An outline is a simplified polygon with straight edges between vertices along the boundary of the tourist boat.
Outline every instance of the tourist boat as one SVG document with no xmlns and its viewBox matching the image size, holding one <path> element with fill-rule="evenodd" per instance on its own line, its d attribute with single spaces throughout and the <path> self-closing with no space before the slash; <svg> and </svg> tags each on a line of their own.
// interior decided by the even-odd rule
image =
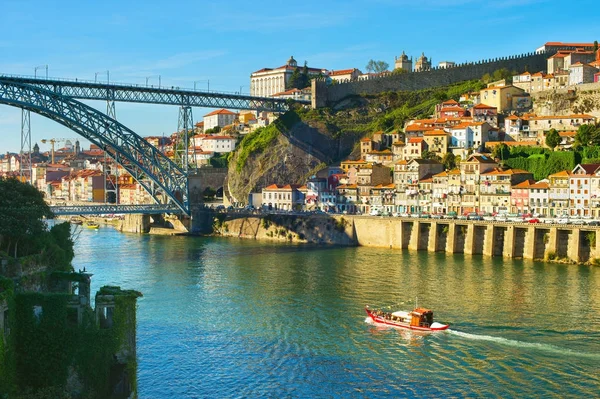
<svg viewBox="0 0 600 399">
<path fill-rule="evenodd" d="M 368 316 L 374 324 L 413 330 L 420 331 L 439 331 L 449 329 L 449 324 L 443 324 L 433 321 L 433 311 L 425 308 L 417 307 L 412 311 L 410 312 L 405 311 L 387 312 L 380 309 L 372 309 L 367 305 L 365 308 Z"/>
<path fill-rule="evenodd" d="M 70 223 L 72 224 L 79 225 L 83 224 L 83 221 L 80 219 L 75 217 L 71 217 L 73 218 L 70 218 Z"/>
<path fill-rule="evenodd" d="M 87 223 L 86 221 L 86 227 L 92 229 L 97 229 L 99 228 L 99 224 L 96 222 L 92 221 L 88 221 Z"/>
</svg>

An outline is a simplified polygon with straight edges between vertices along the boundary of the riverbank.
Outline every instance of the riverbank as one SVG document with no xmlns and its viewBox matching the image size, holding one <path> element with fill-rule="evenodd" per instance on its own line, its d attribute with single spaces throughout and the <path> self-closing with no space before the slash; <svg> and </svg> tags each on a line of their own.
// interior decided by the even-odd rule
<svg viewBox="0 0 600 399">
<path fill-rule="evenodd" d="M 596 226 L 576 226 L 456 220 L 441 220 L 341 215 L 290 215 L 280 214 L 260 215 L 216 214 L 213 227 L 215 234 L 223 236 L 264 240 L 348 246 L 358 246 L 418 250 L 433 252 L 480 254 L 488 256 L 498 256 L 510 259 L 527 259 L 554 262 L 598 265 L 600 261 L 600 235 Z"/>
</svg>

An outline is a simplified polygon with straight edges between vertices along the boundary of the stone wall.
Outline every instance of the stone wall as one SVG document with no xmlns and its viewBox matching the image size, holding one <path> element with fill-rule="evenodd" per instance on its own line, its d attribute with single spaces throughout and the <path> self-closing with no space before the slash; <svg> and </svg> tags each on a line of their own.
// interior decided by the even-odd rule
<svg viewBox="0 0 600 399">
<path fill-rule="evenodd" d="M 600 82 L 595 83 L 583 84 L 565 88 L 543 91 L 530 94 L 533 101 L 533 109 L 536 114 L 544 116 L 547 115 L 564 115 L 584 113 L 600 118 Z"/>
<path fill-rule="evenodd" d="M 350 95 L 374 94 L 389 91 L 408 91 L 448 85 L 459 82 L 481 78 L 486 73 L 490 74 L 499 69 L 505 68 L 520 73 L 527 71 L 536 72 L 546 70 L 546 59 L 554 53 L 530 53 L 470 63 L 460 64 L 450 68 L 436 68 L 426 71 L 397 74 L 390 74 L 365 80 L 351 81 L 328 85 L 322 80 L 312 80 L 312 104 L 313 108 L 328 106 Z"/>
<path fill-rule="evenodd" d="M 600 228 L 585 226 L 580 227 L 559 225 L 534 225 L 527 223 L 498 223 L 451 220 L 431 220 L 383 217 L 312 215 L 307 216 L 291 215 L 270 215 L 265 217 L 257 215 L 222 215 L 222 221 L 216 223 L 216 233 L 224 236 L 290 242 L 351 246 L 355 245 L 393 249 L 425 250 L 431 252 L 461 253 L 512 258 L 534 259 L 567 263 L 597 263 L 600 259 Z"/>
</svg>

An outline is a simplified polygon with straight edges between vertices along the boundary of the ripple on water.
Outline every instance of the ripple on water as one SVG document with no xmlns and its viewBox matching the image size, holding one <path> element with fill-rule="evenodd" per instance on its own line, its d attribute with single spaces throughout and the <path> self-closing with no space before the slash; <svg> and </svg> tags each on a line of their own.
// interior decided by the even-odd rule
<svg viewBox="0 0 600 399">
<path fill-rule="evenodd" d="M 226 239 L 124 235 L 104 227 L 97 232 L 83 231 L 77 241 L 74 267 L 92 271 L 94 288 L 108 284 L 141 290 L 145 296 L 138 301 L 138 379 L 141 398 L 249 397 L 536 397 L 595 396 L 600 389 L 600 380 L 595 372 L 600 361 L 600 270 L 459 255 L 455 256 L 364 248 L 324 248 Z M 426 335 L 391 329 L 380 329 L 365 322 L 364 304 L 395 305 L 395 309 L 411 310 L 417 296 L 419 303 L 435 310 L 436 319 L 451 323 L 451 331 Z M 573 324 L 573 314 L 582 318 Z"/>
</svg>

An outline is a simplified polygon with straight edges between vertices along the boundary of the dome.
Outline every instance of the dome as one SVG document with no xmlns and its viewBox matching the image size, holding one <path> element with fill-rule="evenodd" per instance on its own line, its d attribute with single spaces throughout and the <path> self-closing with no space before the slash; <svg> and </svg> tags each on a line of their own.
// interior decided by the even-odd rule
<svg viewBox="0 0 600 399">
<path fill-rule="evenodd" d="M 297 62 L 293 57 L 292 55 L 289 60 L 288 58 L 287 65 L 296 67 L 297 66 Z"/>
<path fill-rule="evenodd" d="M 425 61 L 425 62 L 427 61 L 427 57 L 424 55 L 424 51 L 421 56 L 420 56 L 418 60 L 421 61 Z"/>
<path fill-rule="evenodd" d="M 403 51 L 399 58 L 399 60 L 404 61 L 408 61 L 408 57 L 405 53 L 404 51 Z"/>
</svg>

